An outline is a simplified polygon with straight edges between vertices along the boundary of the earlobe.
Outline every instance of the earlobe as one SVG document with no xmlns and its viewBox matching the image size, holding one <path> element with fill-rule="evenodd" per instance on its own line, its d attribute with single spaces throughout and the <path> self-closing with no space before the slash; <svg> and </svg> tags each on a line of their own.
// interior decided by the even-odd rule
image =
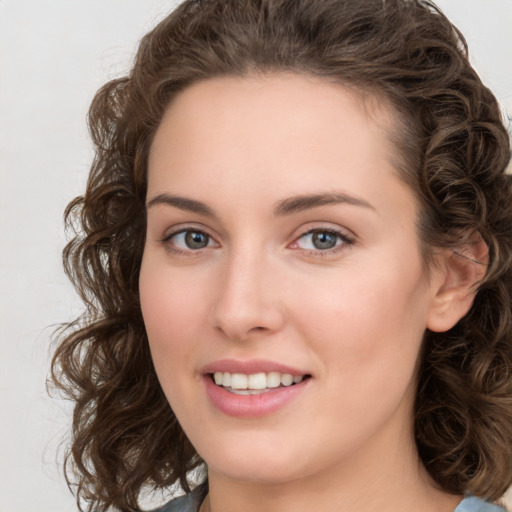
<svg viewBox="0 0 512 512">
<path fill-rule="evenodd" d="M 433 295 L 427 320 L 428 329 L 435 332 L 444 332 L 450 329 L 470 310 L 480 282 L 485 274 L 488 262 L 488 247 L 479 233 L 473 233 L 468 239 L 467 243 L 459 249 L 446 248 L 441 250 L 438 255 L 438 264 L 433 272 L 436 276 L 432 278 Z"/>
</svg>

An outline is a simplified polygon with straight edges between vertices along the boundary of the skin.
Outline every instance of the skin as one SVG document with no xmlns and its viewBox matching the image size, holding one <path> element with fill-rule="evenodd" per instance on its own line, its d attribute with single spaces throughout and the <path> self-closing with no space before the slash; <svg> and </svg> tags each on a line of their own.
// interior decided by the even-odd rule
<svg viewBox="0 0 512 512">
<path fill-rule="evenodd" d="M 205 506 L 214 511 L 340 511 L 453 511 L 461 497 L 448 495 L 434 487 L 420 462 L 413 439 L 412 418 L 418 355 L 425 329 L 447 330 L 470 308 L 472 296 L 466 291 L 475 273 L 440 250 L 437 263 L 427 274 L 416 233 L 417 205 L 412 191 L 400 180 L 392 164 L 394 148 L 389 141 L 395 118 L 383 101 L 372 100 L 372 108 L 347 88 L 302 75 L 277 74 L 240 78 L 216 78 L 192 85 L 176 98 L 165 113 L 149 154 L 147 236 L 140 277 L 141 303 L 156 371 L 163 389 L 186 434 L 208 465 L 210 496 Z M 295 398 L 273 413 L 253 418 L 232 417 L 218 410 L 206 396 L 202 367 L 225 357 L 237 361 L 264 359 L 290 365 L 311 376 Z M 276 205 L 293 197 L 344 193 L 344 200 L 295 211 L 276 211 Z M 308 231 L 336 233 L 334 247 L 318 249 Z M 207 245 L 199 249 L 188 247 L 182 230 L 205 232 Z M 201 202 L 202 206 L 190 203 L 162 200 L 165 194 Z"/>
</svg>

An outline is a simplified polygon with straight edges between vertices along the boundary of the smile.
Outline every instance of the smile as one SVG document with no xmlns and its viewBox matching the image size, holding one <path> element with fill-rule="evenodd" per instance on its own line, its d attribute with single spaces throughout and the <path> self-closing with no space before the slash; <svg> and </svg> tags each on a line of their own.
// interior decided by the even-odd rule
<svg viewBox="0 0 512 512">
<path fill-rule="evenodd" d="M 290 373 L 281 373 L 276 371 L 268 372 L 262 372 L 251 374 L 234 373 L 217 371 L 213 375 L 213 379 L 216 385 L 219 386 L 232 393 L 242 395 L 256 395 L 268 392 L 279 387 L 288 387 L 303 381 L 307 376 L 303 375 L 294 375 Z"/>
<path fill-rule="evenodd" d="M 239 418 L 258 418 L 277 413 L 286 407 L 291 402 L 308 395 L 308 391 L 315 381 L 313 374 L 274 361 L 258 359 L 239 361 L 231 359 L 223 359 L 211 363 L 200 369 L 205 388 L 206 394 L 211 404 L 219 411 L 228 416 Z"/>
</svg>

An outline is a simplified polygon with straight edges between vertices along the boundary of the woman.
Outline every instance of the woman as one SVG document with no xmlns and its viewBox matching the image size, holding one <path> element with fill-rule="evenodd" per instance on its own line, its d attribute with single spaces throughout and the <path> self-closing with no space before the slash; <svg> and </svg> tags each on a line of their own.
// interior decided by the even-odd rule
<svg viewBox="0 0 512 512">
<path fill-rule="evenodd" d="M 162 511 L 414 510 L 456 512 L 500 510 L 493 504 L 511 484 L 512 396 L 511 296 L 512 188 L 505 171 L 511 149 L 496 100 L 468 63 L 465 40 L 434 5 L 426 1 L 385 0 L 210 0 L 185 2 L 142 40 L 131 75 L 106 84 L 95 97 L 89 116 L 96 152 L 86 193 L 68 206 L 67 219 L 78 222 L 78 233 L 65 250 L 65 267 L 87 305 L 87 313 L 64 333 L 53 363 L 55 381 L 75 399 L 74 436 L 66 467 L 80 503 L 90 510 L 137 510 L 140 492 L 179 484 L 189 495 L 169 503 Z M 187 478 L 195 467 L 202 482 L 192 493 Z"/>
</svg>

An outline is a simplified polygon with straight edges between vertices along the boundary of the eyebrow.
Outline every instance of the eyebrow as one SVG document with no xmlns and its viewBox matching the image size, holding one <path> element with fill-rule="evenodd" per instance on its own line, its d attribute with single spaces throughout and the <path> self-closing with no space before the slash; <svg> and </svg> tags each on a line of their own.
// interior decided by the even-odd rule
<svg viewBox="0 0 512 512">
<path fill-rule="evenodd" d="M 339 204 L 347 204 L 367 208 L 375 211 L 375 209 L 371 204 L 364 200 L 347 194 L 342 192 L 333 192 L 331 193 L 324 193 L 309 195 L 303 195 L 289 198 L 278 202 L 274 209 L 274 216 L 284 216 L 326 205 Z"/>
<path fill-rule="evenodd" d="M 278 201 L 274 208 L 273 212 L 274 216 L 285 216 L 326 205 L 339 204 L 347 204 L 375 210 L 371 204 L 364 200 L 347 194 L 342 192 L 333 192 L 329 193 L 323 193 L 297 196 Z M 172 195 L 163 193 L 156 196 L 147 202 L 146 208 L 150 208 L 156 205 L 161 204 L 172 206 L 185 211 L 188 211 L 209 217 L 216 217 L 215 211 L 203 202 L 180 196 Z"/>
<path fill-rule="evenodd" d="M 179 196 L 171 195 L 163 193 L 156 196 L 146 203 L 146 207 L 150 208 L 156 205 L 161 204 L 172 206 L 182 210 L 191 212 L 210 217 L 214 217 L 215 215 L 214 211 L 207 205 L 199 201 Z"/>
</svg>

